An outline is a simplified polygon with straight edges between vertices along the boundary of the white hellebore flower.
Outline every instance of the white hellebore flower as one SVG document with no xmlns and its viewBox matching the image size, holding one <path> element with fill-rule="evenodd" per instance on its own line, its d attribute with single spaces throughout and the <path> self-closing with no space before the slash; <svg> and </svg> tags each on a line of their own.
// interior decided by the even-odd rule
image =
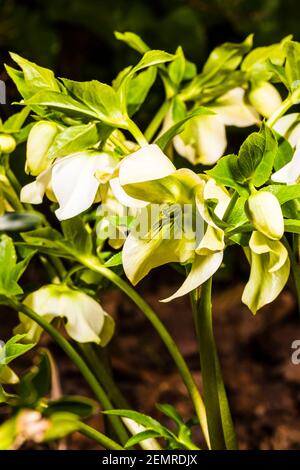
<svg viewBox="0 0 300 470">
<path fill-rule="evenodd" d="M 21 201 L 34 204 L 40 204 L 46 191 L 52 190 L 56 200 L 59 204 L 59 208 L 55 212 L 59 220 L 63 220 L 71 218 L 83 212 L 89 208 L 97 198 L 98 189 L 101 183 L 106 184 L 114 172 L 118 164 L 118 159 L 110 154 L 89 150 L 70 155 L 57 160 L 53 165 L 38 176 L 35 181 L 22 188 L 21 195 Z"/>
<path fill-rule="evenodd" d="M 284 116 L 277 121 L 273 127 L 275 131 L 286 138 L 293 147 L 295 147 L 295 151 L 291 161 L 289 162 L 276 172 L 272 176 L 272 181 L 280 183 L 293 184 L 298 182 L 300 175 L 300 128 L 299 113 L 292 113 Z"/>
<path fill-rule="evenodd" d="M 127 276 L 134 285 L 142 279 L 154 268 L 172 262 L 191 263 L 191 270 L 186 280 L 176 293 L 163 301 L 168 301 L 177 297 L 184 295 L 207 280 L 219 267 L 222 261 L 224 246 L 224 233 L 213 222 L 205 203 L 209 198 L 217 202 L 214 212 L 221 219 L 229 202 L 230 198 L 224 190 L 216 185 L 214 180 L 199 176 L 189 169 L 183 169 L 177 170 L 173 164 L 157 145 L 153 144 L 144 147 L 123 159 L 119 168 L 119 182 L 110 181 L 114 191 L 117 187 L 116 195 L 122 203 L 126 205 L 128 200 L 132 208 L 135 201 L 140 208 L 140 213 L 137 220 L 136 230 L 132 229 L 125 242 L 122 253 L 123 267 Z M 207 229 L 203 235 L 204 219 L 207 224 Z M 183 212 L 187 208 L 191 209 L 189 213 Z M 193 225 L 196 220 L 196 231 Z M 160 211 L 154 212 L 158 207 Z M 144 207 L 139 206 L 142 202 Z M 188 215 L 186 219 L 184 214 Z"/>
<path fill-rule="evenodd" d="M 53 285 L 45 286 L 27 296 L 24 301 L 24 304 L 30 307 L 49 322 L 56 318 L 61 318 L 66 320 L 65 327 L 67 332 L 71 338 L 81 343 L 92 342 L 105 346 L 112 337 L 114 330 L 114 320 L 102 308 L 98 302 L 83 292 L 74 290 L 64 285 Z M 37 342 L 42 332 L 42 328 L 23 314 L 19 313 L 20 324 L 15 329 L 15 333 L 27 333 L 26 340 L 29 341 Z"/>
<path fill-rule="evenodd" d="M 245 103 L 245 92 L 243 88 L 237 87 L 222 96 L 212 103 L 205 106 L 215 112 L 215 115 L 205 115 L 192 118 L 186 123 L 183 132 L 176 136 L 173 141 L 175 148 L 179 155 L 185 158 L 193 164 L 213 165 L 224 153 L 226 149 L 227 143 L 225 126 L 247 127 L 259 122 L 259 117 L 254 108 Z"/>
<path fill-rule="evenodd" d="M 248 95 L 249 101 L 254 107 L 263 117 L 268 118 L 281 106 L 282 102 L 281 96 L 275 87 L 270 83 L 266 81 L 262 81 L 252 85 L 251 89 Z"/>
</svg>

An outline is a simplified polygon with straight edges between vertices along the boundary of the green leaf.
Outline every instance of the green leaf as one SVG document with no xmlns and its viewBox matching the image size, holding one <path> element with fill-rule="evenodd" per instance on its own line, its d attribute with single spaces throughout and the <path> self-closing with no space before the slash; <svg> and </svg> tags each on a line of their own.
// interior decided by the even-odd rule
<svg viewBox="0 0 300 470">
<path fill-rule="evenodd" d="M 80 422 L 79 417 L 71 413 L 65 412 L 59 412 L 52 415 L 50 419 L 50 426 L 47 430 L 44 436 L 44 441 L 50 441 L 54 440 L 61 439 L 72 433 L 76 431 L 80 428 Z"/>
<path fill-rule="evenodd" d="M 125 448 L 129 448 L 147 439 L 155 438 L 160 437 L 160 434 L 155 431 L 151 430 L 146 430 L 148 431 L 143 431 L 136 434 L 129 438 L 125 445 Z"/>
<path fill-rule="evenodd" d="M 28 212 L 28 213 L 24 212 L 20 213 L 14 212 L 12 213 L 7 213 L 0 217 L 0 232 L 6 232 L 10 231 L 15 232 L 30 230 L 42 224 L 42 218 L 39 214 L 33 213 Z"/>
<path fill-rule="evenodd" d="M 17 432 L 17 417 L 15 416 L 5 421 L 0 427 L 0 450 L 7 450 L 11 449 L 13 445 L 16 438 Z M 1 386 L 0 388 L 0 403 L 1 401 Z"/>
<path fill-rule="evenodd" d="M 174 407 L 168 404 L 156 404 L 156 408 L 160 411 L 165 415 L 173 420 L 175 423 L 179 425 L 179 426 L 183 424 L 183 419 Z"/>
<path fill-rule="evenodd" d="M 242 43 L 232 43 L 228 42 L 221 45 L 216 48 L 212 51 L 203 68 L 203 74 L 209 75 L 210 77 L 221 71 L 232 71 L 236 69 L 240 63 L 244 54 L 248 52 L 251 48 L 253 43 L 253 35 L 249 35 Z"/>
<path fill-rule="evenodd" d="M 81 254 L 91 254 L 92 252 L 93 246 L 91 234 L 87 229 L 81 217 L 75 217 L 70 219 L 62 221 L 62 229 L 67 243 L 71 249 Z"/>
<path fill-rule="evenodd" d="M 85 116 L 91 118 L 99 118 L 98 113 L 82 103 L 65 94 L 51 91 L 42 91 L 37 93 L 28 99 L 25 100 L 24 103 L 30 106 L 35 105 L 46 106 L 66 113 L 71 115 L 78 116 L 76 115 Z"/>
<path fill-rule="evenodd" d="M 22 69 L 23 75 L 18 74 L 19 80 L 22 76 L 24 80 L 24 89 L 21 85 L 21 87 L 26 96 L 31 95 L 43 89 L 55 91 L 59 92 L 60 90 L 59 84 L 55 77 L 53 72 L 47 68 L 41 67 L 34 63 L 29 61 L 14 53 L 10 53 L 11 57 L 20 67 Z"/>
<path fill-rule="evenodd" d="M 131 419 L 137 423 L 143 426 L 148 430 L 152 430 L 157 432 L 160 436 L 168 438 L 170 436 L 170 432 L 156 420 L 142 413 L 136 412 L 136 411 L 120 409 L 121 410 L 107 410 L 102 413 L 110 415 L 115 415 Z"/>
<path fill-rule="evenodd" d="M 25 107 L 19 112 L 14 114 L 8 118 L 2 126 L 2 130 L 7 133 L 14 133 L 20 131 L 29 114 L 31 108 Z"/>
<path fill-rule="evenodd" d="M 285 52 L 283 47 L 285 42 L 291 39 L 291 36 L 288 36 L 279 43 L 273 44 L 268 46 L 255 48 L 244 59 L 241 68 L 244 71 L 251 72 L 251 74 L 257 74 L 257 77 L 261 79 L 263 78 L 262 74 L 266 74 L 267 77 L 269 73 L 270 75 L 270 70 L 268 66 L 268 60 L 273 64 L 281 66 L 283 65 L 285 58 Z"/>
<path fill-rule="evenodd" d="M 185 117 L 171 126 L 170 128 L 155 140 L 155 142 L 163 151 L 170 141 L 184 129 L 184 124 L 192 118 L 197 116 L 206 115 L 210 115 L 215 114 L 207 108 L 203 107 L 199 107 L 190 113 Z"/>
<path fill-rule="evenodd" d="M 17 284 L 16 261 L 16 254 L 13 242 L 7 235 L 2 235 L 0 238 L 0 296 L 8 297 L 20 294 L 23 292 L 22 288 Z"/>
<path fill-rule="evenodd" d="M 293 233 L 300 234 L 300 220 L 298 219 L 285 219 L 284 222 L 285 232 L 289 232 Z"/>
<path fill-rule="evenodd" d="M 37 249 L 39 252 L 56 256 L 74 259 L 71 253 L 70 253 L 65 245 L 64 239 L 60 233 L 54 229 L 49 227 L 46 227 L 27 232 L 20 233 L 25 243 L 18 243 L 18 246 L 25 246 L 29 248 Z"/>
<path fill-rule="evenodd" d="M 293 41 L 287 41 L 284 46 L 286 57 L 285 71 L 288 82 L 291 90 L 293 91 L 300 86 L 300 43 Z"/>
<path fill-rule="evenodd" d="M 120 253 L 117 253 L 112 256 L 105 262 L 105 266 L 108 267 L 113 267 L 117 266 L 122 265 L 122 252 L 118 252 Z"/>
<path fill-rule="evenodd" d="M 266 190 L 266 191 L 270 192 L 276 196 L 279 201 L 281 205 L 284 204 L 289 201 L 300 198 L 300 185 L 294 184 L 296 185 L 285 185 L 276 184 L 272 185 L 268 185 L 266 188 L 262 188 L 261 192 Z"/>
<path fill-rule="evenodd" d="M 186 62 L 182 48 L 179 46 L 176 51 L 176 58 L 170 64 L 168 70 L 170 79 L 171 79 L 175 86 L 179 86 L 184 76 L 186 69 Z"/>
<path fill-rule="evenodd" d="M 40 351 L 40 353 L 36 361 L 36 364 L 22 377 L 18 388 L 19 400 L 19 404 L 23 407 L 34 407 L 38 405 L 39 401 L 43 398 L 49 393 L 51 386 L 51 361 L 50 354 L 46 350 Z"/>
<path fill-rule="evenodd" d="M 142 58 L 138 63 L 131 71 L 131 73 L 135 73 L 145 68 L 147 68 L 151 66 L 162 64 L 173 60 L 177 57 L 175 55 L 167 53 L 167 52 L 159 50 L 150 50 L 145 53 Z"/>
<path fill-rule="evenodd" d="M 137 34 L 130 32 L 125 32 L 123 33 L 115 31 L 115 38 L 125 43 L 130 47 L 142 54 L 146 52 L 150 49 L 147 45 Z"/>
<path fill-rule="evenodd" d="M 97 411 L 97 403 L 93 400 L 86 397 L 78 396 L 66 396 L 59 399 L 50 401 L 48 405 L 43 414 L 45 416 L 50 416 L 56 413 L 61 412 L 68 412 L 78 416 L 83 419 L 87 418 L 93 414 Z"/>
<path fill-rule="evenodd" d="M 243 225 L 243 224 L 248 222 L 248 218 L 246 214 L 244 209 L 246 200 L 247 200 L 247 197 L 239 197 L 235 204 L 226 221 L 229 225 L 233 227 L 237 227 Z"/>
<path fill-rule="evenodd" d="M 278 83 L 282 82 L 289 91 L 289 85 L 288 80 L 286 76 L 285 68 L 282 66 L 274 64 L 269 60 L 268 61 L 267 66 L 270 71 L 273 75 L 273 81 Z"/>
<path fill-rule="evenodd" d="M 81 103 L 89 108 L 95 117 L 108 124 L 117 125 L 122 125 L 126 124 L 126 116 L 123 116 L 121 109 L 121 104 L 119 95 L 112 87 L 108 85 L 95 80 L 84 82 L 79 82 L 66 79 L 62 79 L 68 93 Z"/>
<path fill-rule="evenodd" d="M 137 75 L 132 77 L 129 84 L 127 94 L 127 108 L 129 116 L 131 116 L 137 112 L 145 100 L 152 86 L 156 79 L 157 71 L 156 67 L 149 67 L 147 70 L 143 71 Z"/>
<path fill-rule="evenodd" d="M 48 155 L 50 159 L 58 158 L 87 149 L 95 145 L 99 140 L 99 138 L 96 123 L 88 123 L 88 124 L 73 126 L 65 129 L 65 130 L 58 134 L 54 142 L 48 151 Z"/>
<path fill-rule="evenodd" d="M 239 152 L 235 167 L 232 170 L 236 180 L 243 185 L 251 182 L 254 186 L 262 186 L 269 178 L 271 174 L 275 157 L 277 150 L 277 142 L 271 130 L 267 126 L 263 126 L 260 131 L 250 134 L 249 136 L 242 145 Z"/>
<path fill-rule="evenodd" d="M 206 171 L 207 174 L 216 180 L 217 183 L 230 187 L 234 189 L 242 196 L 246 196 L 249 194 L 247 189 L 240 184 L 235 178 L 234 169 L 236 168 L 237 156 L 233 154 L 229 154 L 219 159 L 216 165 L 211 169 Z"/>
<path fill-rule="evenodd" d="M 274 162 L 274 168 L 276 171 L 278 170 L 284 166 L 289 162 L 290 162 L 293 156 L 294 152 L 294 151 L 291 145 L 288 140 L 287 141 L 284 137 L 277 134 L 278 147 L 275 155 Z"/>
<path fill-rule="evenodd" d="M 23 344 L 19 342 L 27 336 L 23 334 L 21 335 L 17 334 L 8 340 L 0 350 L 0 367 L 4 364 L 6 365 L 18 357 L 24 354 L 28 351 L 34 347 L 34 344 Z"/>
</svg>

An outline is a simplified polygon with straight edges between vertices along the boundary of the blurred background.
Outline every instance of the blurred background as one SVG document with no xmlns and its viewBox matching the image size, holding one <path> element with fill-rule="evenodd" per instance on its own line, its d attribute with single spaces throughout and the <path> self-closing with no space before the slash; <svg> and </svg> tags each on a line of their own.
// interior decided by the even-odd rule
<svg viewBox="0 0 300 470">
<path fill-rule="evenodd" d="M 199 69 L 213 47 L 225 41 L 241 41 L 250 33 L 255 33 L 255 46 L 272 44 L 290 33 L 300 41 L 300 25 L 297 2 L 293 0 L 147 0 L 0 0 L 0 80 L 8 80 L 2 63 L 12 64 L 8 51 L 13 51 L 36 63 L 53 69 L 57 75 L 79 80 L 97 79 L 109 83 L 123 67 L 138 61 L 138 54 L 114 38 L 114 31 L 132 31 L 140 35 L 151 47 L 173 52 L 178 45 L 182 45 L 187 58 L 196 63 Z M 300 378 L 299 367 L 293 366 L 290 360 L 290 344 L 296 338 L 300 338 L 299 319 L 295 310 L 295 300 L 291 289 L 287 289 L 277 301 L 254 318 L 240 300 L 244 284 L 248 274 L 248 264 L 239 251 L 225 261 L 226 266 L 214 288 L 215 328 L 219 350 L 241 449 L 300 449 Z M 118 332 L 111 346 L 113 367 L 117 380 L 128 399 L 140 410 L 161 419 L 153 404 L 167 402 L 174 404 L 184 417 L 189 418 L 191 411 L 185 391 L 171 360 L 152 329 L 136 309 L 117 291 L 107 293 L 103 300 L 104 307 L 117 318 Z M 188 299 L 184 298 L 170 304 L 160 304 L 157 300 L 166 297 L 178 287 L 181 278 L 170 268 L 164 268 L 153 273 L 138 287 L 168 326 L 183 352 L 197 379 L 201 383 L 197 351 Z M 89 393 L 74 367 L 63 356 L 61 364 L 63 391 Z M 146 122 L 150 113 L 158 107 L 162 91 L 159 83 L 138 120 Z M 89 443 L 75 436 L 70 443 L 71 448 L 88 448 Z M 8 81 L 8 103 L 18 99 L 18 95 L 12 83 Z M 4 118 L 13 111 L 13 106 L 0 106 L 0 117 Z M 15 319 L 6 319 L 2 335 L 8 334 Z M 16 158 L 16 165 L 24 167 L 24 162 Z M 38 270 L 31 275 L 35 278 L 40 276 Z M 55 354 L 60 353 L 50 344 Z"/>
<path fill-rule="evenodd" d="M 173 52 L 178 45 L 182 45 L 187 57 L 200 66 L 212 48 L 225 41 L 240 41 L 251 32 L 255 33 L 255 45 L 273 43 L 292 32 L 298 40 L 300 36 L 300 24 L 297 13 L 297 2 L 293 0 L 225 0 L 129 0 L 52 0 L 47 2 L 42 0 L 0 0 L 0 62 L 9 62 L 8 50 L 13 51 L 37 63 L 54 69 L 58 75 L 71 77 L 76 80 L 97 79 L 101 81 L 110 81 L 120 69 L 137 60 L 137 54 L 114 38 L 113 31 L 133 31 L 141 36 L 152 47 Z M 5 74 L 1 66 L 0 78 L 5 79 Z"/>
</svg>

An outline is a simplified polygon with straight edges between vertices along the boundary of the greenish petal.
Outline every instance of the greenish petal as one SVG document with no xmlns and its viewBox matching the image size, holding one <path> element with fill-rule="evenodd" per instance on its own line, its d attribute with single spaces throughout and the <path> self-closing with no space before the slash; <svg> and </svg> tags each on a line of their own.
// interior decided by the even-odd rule
<svg viewBox="0 0 300 470">
<path fill-rule="evenodd" d="M 243 303 L 245 303 L 254 314 L 265 305 L 272 302 L 280 293 L 284 287 L 288 279 L 290 270 L 290 262 L 287 251 L 283 244 L 279 241 L 275 240 L 271 240 L 259 232 L 253 232 L 249 243 L 250 249 L 248 252 L 248 259 L 250 260 L 251 268 L 249 280 L 245 287 L 242 298 Z"/>
</svg>

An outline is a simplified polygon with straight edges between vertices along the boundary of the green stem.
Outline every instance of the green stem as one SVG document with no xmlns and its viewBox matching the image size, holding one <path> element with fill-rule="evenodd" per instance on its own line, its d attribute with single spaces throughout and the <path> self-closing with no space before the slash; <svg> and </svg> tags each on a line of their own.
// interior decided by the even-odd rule
<svg viewBox="0 0 300 470">
<path fill-rule="evenodd" d="M 282 115 L 284 115 L 289 108 L 293 105 L 292 97 L 290 96 L 288 96 L 283 102 L 282 104 L 272 115 L 266 122 L 267 126 L 272 127 Z"/>
<path fill-rule="evenodd" d="M 237 191 L 233 191 L 235 192 L 233 193 L 230 201 L 227 207 L 222 220 L 223 220 L 226 222 L 234 207 L 239 197 L 239 195 Z"/>
<path fill-rule="evenodd" d="M 105 410 L 113 409 L 113 407 L 105 392 L 85 362 L 73 347 L 52 325 L 26 305 L 13 299 L 8 299 L 7 304 L 17 311 L 21 312 L 42 327 L 44 331 L 46 331 L 64 351 L 78 368 L 93 391 L 96 397 L 102 405 Z M 128 439 L 128 435 L 122 423 L 119 419 L 111 419 L 111 422 L 122 444 L 126 443 Z M 114 415 L 109 418 L 116 418 Z"/>
<path fill-rule="evenodd" d="M 129 119 L 128 124 L 128 129 L 129 131 L 133 136 L 136 140 L 138 144 L 142 147 L 148 145 L 148 141 L 146 139 L 144 135 L 135 122 Z"/>
<path fill-rule="evenodd" d="M 282 241 L 288 252 L 289 258 L 290 258 L 291 268 L 293 276 L 295 289 L 296 293 L 298 308 L 299 314 L 300 316 L 300 266 L 297 261 L 294 253 L 286 237 L 284 236 L 282 240 Z"/>
<path fill-rule="evenodd" d="M 86 343 L 84 344 L 78 344 L 84 355 L 91 369 L 94 373 L 98 380 L 105 389 L 109 397 L 113 403 L 117 408 L 124 409 L 130 409 L 130 406 L 115 383 L 113 379 L 103 364 L 94 350 L 91 344 Z"/>
<path fill-rule="evenodd" d="M 170 105 L 170 101 L 164 101 L 163 103 L 148 126 L 145 132 L 145 136 L 148 141 L 150 142 L 156 133 L 164 118 L 168 110 Z"/>
<path fill-rule="evenodd" d="M 115 273 L 108 268 L 100 264 L 96 257 L 88 258 L 82 257 L 79 261 L 91 270 L 99 273 L 118 287 L 137 305 L 154 327 L 158 333 L 172 357 L 178 369 L 190 395 L 205 438 L 208 446 L 210 448 L 206 415 L 204 404 L 196 384 L 188 367 L 185 361 L 173 339 L 165 327 L 156 314 L 138 293 L 125 281 Z"/>
<path fill-rule="evenodd" d="M 106 449 L 111 450 L 124 450 L 124 448 L 119 445 L 119 444 L 98 431 L 92 427 L 82 422 L 81 422 L 79 426 L 80 426 L 78 430 L 84 435 L 89 438 L 97 442 Z"/>
<path fill-rule="evenodd" d="M 127 155 L 131 153 L 130 151 L 122 141 L 113 135 L 111 134 L 109 138 L 109 139 L 111 142 L 115 147 L 119 147 L 120 149 L 124 154 L 125 155 Z"/>
<path fill-rule="evenodd" d="M 225 449 L 236 449 L 236 441 L 225 389 L 223 382 L 218 356 L 213 333 L 212 318 L 211 291 L 212 289 L 212 277 L 202 285 L 200 298 L 197 290 L 192 293 L 192 303 L 196 333 L 198 338 L 200 357 L 201 370 L 202 374 L 204 391 L 204 400 L 207 416 L 209 433 L 212 449 L 216 450 Z"/>
<path fill-rule="evenodd" d="M 15 193 L 15 192 L 11 187 L 11 191 L 7 191 L 4 187 L 3 190 L 3 191 L 5 198 L 10 205 L 18 212 L 24 212 L 24 209 L 19 199 Z"/>
</svg>

